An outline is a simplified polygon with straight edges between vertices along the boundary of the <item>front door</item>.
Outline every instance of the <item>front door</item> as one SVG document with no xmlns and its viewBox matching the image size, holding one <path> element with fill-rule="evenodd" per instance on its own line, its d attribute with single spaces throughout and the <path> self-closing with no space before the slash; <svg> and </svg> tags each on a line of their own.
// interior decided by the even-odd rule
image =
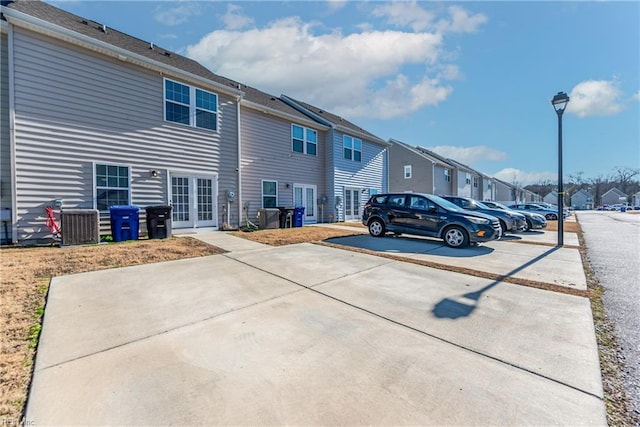
<svg viewBox="0 0 640 427">
<path fill-rule="evenodd" d="M 180 174 L 171 174 L 172 222 L 172 228 L 190 228 L 213 227 L 217 227 L 217 181 L 216 176 Z"/>
<path fill-rule="evenodd" d="M 317 204 L 316 206 L 317 198 L 317 188 L 315 185 L 299 184 L 294 183 L 293 187 L 294 191 L 294 207 L 305 207 L 304 216 L 304 223 L 313 223 L 317 222 Z"/>
<path fill-rule="evenodd" d="M 354 188 L 345 188 L 344 204 L 345 214 L 345 221 L 357 221 L 361 220 L 361 215 L 360 198 L 361 190 Z"/>
</svg>

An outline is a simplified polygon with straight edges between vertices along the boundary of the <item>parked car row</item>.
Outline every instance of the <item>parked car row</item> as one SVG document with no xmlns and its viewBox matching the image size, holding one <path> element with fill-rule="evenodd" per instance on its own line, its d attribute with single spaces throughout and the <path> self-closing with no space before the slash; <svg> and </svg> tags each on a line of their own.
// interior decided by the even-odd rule
<svg viewBox="0 0 640 427">
<path fill-rule="evenodd" d="M 499 204 L 489 205 L 470 198 L 449 196 L 441 197 L 429 194 L 415 193 L 388 193 L 373 195 L 363 207 L 362 223 L 367 226 L 371 237 L 381 237 L 389 233 L 399 235 L 404 233 L 439 238 L 443 240 L 449 247 L 460 248 L 501 238 L 504 233 L 546 228 L 546 221 L 544 217 L 535 213 L 527 212 L 521 213 Z"/>
</svg>

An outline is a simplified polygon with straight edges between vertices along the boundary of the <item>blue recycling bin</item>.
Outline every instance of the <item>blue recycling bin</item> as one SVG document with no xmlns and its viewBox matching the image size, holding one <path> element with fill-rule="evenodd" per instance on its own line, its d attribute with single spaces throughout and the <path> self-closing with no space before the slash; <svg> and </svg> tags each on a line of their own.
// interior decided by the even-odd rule
<svg viewBox="0 0 640 427">
<path fill-rule="evenodd" d="M 109 206 L 112 237 L 114 242 L 119 242 L 129 240 L 138 240 L 139 230 L 139 206 L 121 205 Z"/>
<path fill-rule="evenodd" d="M 301 227 L 303 226 L 304 218 L 304 214 L 305 208 L 303 207 L 296 207 L 294 208 L 293 219 L 293 227 Z"/>
</svg>

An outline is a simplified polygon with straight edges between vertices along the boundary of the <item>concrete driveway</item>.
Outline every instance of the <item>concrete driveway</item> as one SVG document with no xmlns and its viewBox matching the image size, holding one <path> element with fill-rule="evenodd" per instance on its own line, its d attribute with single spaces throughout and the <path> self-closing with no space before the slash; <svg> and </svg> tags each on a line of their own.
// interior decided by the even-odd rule
<svg viewBox="0 0 640 427">
<path fill-rule="evenodd" d="M 37 425 L 357 425 L 607 425 L 590 303 L 586 298 L 485 279 L 312 243 L 273 248 L 241 240 L 220 232 L 199 234 L 198 238 L 234 251 L 226 254 L 54 278 L 51 285 L 25 421 Z M 546 254 L 552 248 L 536 245 L 539 252 L 522 253 L 518 243 L 498 242 L 448 255 L 446 249 L 431 249 L 426 241 L 360 237 L 360 245 L 388 243 L 393 249 L 413 257 L 437 257 L 442 262 L 488 263 L 502 270 L 549 278 L 538 270 L 562 271 L 577 262 L 568 247 Z M 578 277 L 566 286 L 582 286 Z"/>
</svg>

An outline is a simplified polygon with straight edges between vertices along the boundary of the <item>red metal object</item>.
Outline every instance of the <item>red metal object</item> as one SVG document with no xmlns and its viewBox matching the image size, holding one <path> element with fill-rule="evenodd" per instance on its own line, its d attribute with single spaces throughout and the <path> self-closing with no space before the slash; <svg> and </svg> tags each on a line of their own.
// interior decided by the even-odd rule
<svg viewBox="0 0 640 427">
<path fill-rule="evenodd" d="M 56 221 L 54 213 L 52 207 L 46 207 L 45 210 L 47 215 L 46 224 L 53 236 L 54 240 L 60 239 L 61 235 L 61 229 Z"/>
</svg>

